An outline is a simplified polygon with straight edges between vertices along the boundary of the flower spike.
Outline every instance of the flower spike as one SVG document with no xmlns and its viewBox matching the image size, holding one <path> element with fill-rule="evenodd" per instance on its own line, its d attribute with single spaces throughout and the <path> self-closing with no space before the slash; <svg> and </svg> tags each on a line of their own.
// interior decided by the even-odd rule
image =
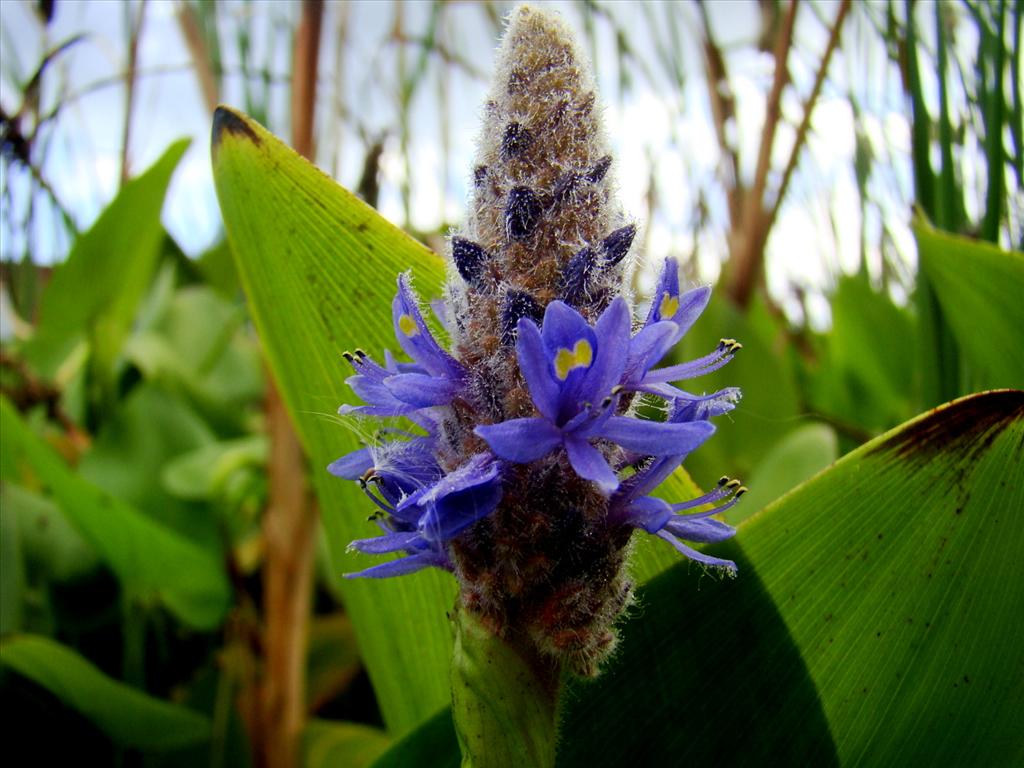
<svg viewBox="0 0 1024 768">
<path fill-rule="evenodd" d="M 672 503 L 653 496 L 655 489 L 716 431 L 711 419 L 736 408 L 738 388 L 690 394 L 678 385 L 725 366 L 742 347 L 730 338 L 696 361 L 680 361 L 670 355 L 710 302 L 710 288 L 681 289 L 678 262 L 666 259 L 646 318 L 635 324 L 626 286 L 637 229 L 614 202 L 613 164 L 600 122 L 592 78 L 567 27 L 554 13 L 523 6 L 511 15 L 496 67 L 496 79 L 484 113 L 466 222 L 450 239 L 450 282 L 437 314 L 452 342 L 447 348 L 430 332 L 407 274 L 398 277 L 391 317 L 402 360 L 387 352 L 377 360 L 360 350 L 343 354 L 354 373 L 346 381 L 362 403 L 342 406 L 343 416 L 393 420 L 374 439 L 330 464 L 329 472 L 360 485 L 380 536 L 357 539 L 349 547 L 364 555 L 394 557 L 347 576 L 367 578 L 396 577 L 433 566 L 451 572 L 459 584 L 459 606 L 500 636 L 514 635 L 539 658 L 592 676 L 615 646 L 615 620 L 632 597 L 627 565 L 630 537 L 636 532 L 657 536 L 703 567 L 735 575 L 736 564 L 697 548 L 732 537 L 734 529 L 714 517 L 734 505 L 747 489 L 729 477 L 698 498 Z M 636 407 L 639 401 L 660 406 L 662 420 L 643 418 Z"/>
</svg>

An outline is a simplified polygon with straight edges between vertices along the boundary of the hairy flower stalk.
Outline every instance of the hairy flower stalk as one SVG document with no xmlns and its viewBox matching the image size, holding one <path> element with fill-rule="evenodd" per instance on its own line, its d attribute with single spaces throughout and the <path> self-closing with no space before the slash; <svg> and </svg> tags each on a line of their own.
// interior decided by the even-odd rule
<svg viewBox="0 0 1024 768">
<path fill-rule="evenodd" d="M 615 621 L 632 598 L 626 559 L 634 529 L 658 536 L 701 565 L 732 573 L 736 565 L 692 549 L 684 542 L 717 542 L 735 531 L 712 516 L 734 503 L 744 489 L 726 477 L 712 493 L 673 504 L 650 495 L 715 430 L 708 419 L 732 409 L 740 394 L 735 388 L 695 396 L 679 384 L 726 365 L 741 345 L 728 339 L 697 361 L 659 367 L 659 363 L 696 320 L 710 298 L 709 288 L 681 292 L 675 260 L 666 260 L 649 313 L 635 323 L 624 283 L 636 227 L 621 212 L 613 195 L 613 164 L 602 129 L 593 84 L 567 27 L 558 17 L 526 6 L 513 13 L 497 61 L 494 87 L 486 104 L 466 228 L 451 239 L 451 274 L 441 319 L 452 339 L 447 349 L 432 335 L 407 276 L 400 276 L 392 313 L 398 344 L 411 361 L 402 363 L 386 352 L 381 363 L 360 351 L 348 356 L 356 374 L 348 380 L 365 405 L 343 407 L 341 412 L 385 419 L 404 417 L 415 426 L 392 421 L 383 431 L 384 439 L 337 460 L 330 471 L 361 484 L 376 507 L 383 535 L 354 542 L 352 547 L 367 554 L 399 553 L 402 557 L 369 567 L 355 576 L 396 576 L 430 566 L 451 570 L 459 582 L 459 610 L 542 665 L 593 676 L 615 645 Z M 664 420 L 638 419 L 634 410 L 640 398 L 663 407 Z"/>
</svg>

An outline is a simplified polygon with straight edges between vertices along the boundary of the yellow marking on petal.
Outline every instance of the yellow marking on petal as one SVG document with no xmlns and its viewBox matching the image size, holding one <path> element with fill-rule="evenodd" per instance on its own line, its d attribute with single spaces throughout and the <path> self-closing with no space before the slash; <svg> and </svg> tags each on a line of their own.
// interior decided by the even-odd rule
<svg viewBox="0 0 1024 768">
<path fill-rule="evenodd" d="M 678 296 L 672 296 L 669 292 L 665 292 L 659 306 L 658 314 L 661 319 L 671 319 L 675 315 L 679 308 L 680 304 Z"/>
<path fill-rule="evenodd" d="M 557 377 L 564 381 L 572 370 L 579 368 L 587 368 L 591 365 L 593 358 L 593 351 L 589 342 L 584 339 L 579 339 L 573 349 L 560 348 L 555 357 L 554 364 Z"/>
<path fill-rule="evenodd" d="M 419 329 L 413 317 L 408 314 L 402 314 L 399 318 L 398 325 L 403 334 L 409 337 L 413 337 L 419 333 Z"/>
</svg>

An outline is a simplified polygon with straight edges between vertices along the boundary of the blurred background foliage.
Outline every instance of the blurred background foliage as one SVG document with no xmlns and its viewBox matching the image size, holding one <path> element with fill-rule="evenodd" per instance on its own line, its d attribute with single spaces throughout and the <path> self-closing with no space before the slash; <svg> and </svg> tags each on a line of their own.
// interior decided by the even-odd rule
<svg viewBox="0 0 1024 768">
<path fill-rule="evenodd" d="M 459 219 L 493 47 L 510 4 L 498 2 L 263 3 L 190 0 L 84 4 L 53 0 L 2 4 L 2 201 L 0 283 L 2 442 L 0 620 L 4 719 L 15 746 L 45 760 L 73 757 L 101 764 L 294 765 L 298 738 L 303 764 L 370 765 L 398 734 L 385 730 L 306 488 L 307 468 L 267 372 L 219 221 L 208 170 L 208 124 L 218 101 L 242 108 L 438 253 Z M 975 249 L 999 271 L 999 252 L 1024 246 L 1024 142 L 1020 77 L 1022 2 L 889 2 L 621 3 L 595 1 L 558 4 L 596 63 L 626 209 L 643 227 L 634 285 L 642 298 L 664 256 L 677 256 L 691 281 L 716 283 L 715 299 L 678 353 L 696 357 L 726 335 L 743 340 L 743 354 L 700 387 L 741 386 L 744 402 L 687 465 L 698 485 L 739 474 L 752 486 L 749 502 L 731 510 L 737 523 L 857 446 L 929 407 L 978 389 L 1022 384 L 1013 350 L 971 335 L 970 321 L 1022 292 L 1010 270 L 1002 298 L 960 305 L 957 259 Z M 326 400 L 341 401 L 346 370 L 339 360 L 337 389 Z M 170 139 L 195 132 L 191 146 Z"/>
</svg>

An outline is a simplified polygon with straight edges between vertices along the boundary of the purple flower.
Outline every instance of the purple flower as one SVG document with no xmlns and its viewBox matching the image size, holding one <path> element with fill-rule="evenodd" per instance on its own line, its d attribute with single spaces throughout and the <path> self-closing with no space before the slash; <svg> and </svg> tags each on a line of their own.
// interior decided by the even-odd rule
<svg viewBox="0 0 1024 768">
<path fill-rule="evenodd" d="M 676 332 L 671 341 L 672 345 L 682 339 L 696 321 L 708 304 L 711 294 L 711 288 L 704 286 L 696 288 L 681 295 L 678 276 L 678 264 L 675 258 L 670 257 L 665 260 L 645 323 L 645 327 L 661 321 L 670 321 L 676 324 Z"/>
<path fill-rule="evenodd" d="M 667 541 L 688 558 L 709 567 L 721 568 L 733 575 L 737 572 L 735 562 L 710 556 L 688 547 L 682 540 L 701 543 L 712 543 L 727 539 L 735 535 L 736 529 L 710 517 L 724 511 L 735 504 L 747 489 L 737 481 L 723 477 L 714 491 L 682 503 L 671 504 L 661 499 L 648 495 L 673 473 L 685 458 L 685 453 L 652 460 L 624 481 L 609 502 L 609 521 L 641 529 Z M 734 408 L 735 399 L 705 398 L 700 406 L 694 406 L 693 402 L 676 403 L 669 416 L 670 421 L 685 422 L 695 415 L 702 418 L 723 413 Z M 677 514 L 686 510 L 697 509 L 709 504 L 715 505 L 706 510 L 684 514 Z"/>
<path fill-rule="evenodd" d="M 609 515 L 612 520 L 654 534 L 667 541 L 688 558 L 709 567 L 720 568 L 735 576 L 737 568 L 733 561 L 717 558 L 698 551 L 686 545 L 682 540 L 699 543 L 716 543 L 730 538 L 737 532 L 734 528 L 711 517 L 733 506 L 746 490 L 738 481 L 723 477 L 715 490 L 692 500 L 673 504 L 652 496 L 642 495 L 634 488 L 613 497 L 610 504 Z M 686 510 L 694 510 L 706 505 L 712 505 L 702 511 L 678 514 Z M 673 471 L 678 464 L 677 460 L 667 462 Z"/>
<path fill-rule="evenodd" d="M 518 463 L 532 462 L 561 447 L 579 477 L 593 481 L 606 493 L 616 490 L 620 481 L 602 452 L 591 443 L 602 439 L 645 456 L 663 456 L 690 452 L 711 435 L 715 428 L 707 421 L 657 422 L 616 415 L 623 376 L 632 360 L 633 347 L 630 341 L 630 312 L 624 299 L 616 298 L 591 327 L 577 311 L 559 300 L 548 304 L 541 330 L 528 318 L 518 321 L 516 351 L 520 368 L 539 416 L 514 419 L 474 429 L 499 457 Z"/>
<path fill-rule="evenodd" d="M 654 367 L 690 328 L 709 300 L 709 289 L 700 288 L 680 294 L 675 261 L 667 260 L 654 302 L 640 331 L 631 335 L 631 314 L 624 299 L 616 297 L 591 326 L 578 311 L 560 300 L 548 304 L 540 326 L 527 316 L 515 323 L 516 360 L 538 415 L 476 426 L 473 430 L 493 452 L 476 453 L 446 472 L 439 462 L 441 441 L 456 398 L 472 403 L 468 371 L 431 336 L 405 275 L 399 278 L 392 316 L 398 342 L 414 362 L 400 363 L 386 351 L 382 366 L 360 351 L 346 355 L 357 372 L 347 381 L 366 404 L 341 407 L 340 413 L 380 417 L 406 416 L 428 434 L 395 439 L 351 453 L 330 465 L 330 472 L 358 482 L 379 510 L 375 517 L 384 535 L 352 542 L 351 547 L 366 554 L 404 553 L 404 557 L 349 575 L 375 577 L 400 575 L 431 566 L 453 570 L 448 544 L 498 507 L 504 494 L 503 460 L 524 465 L 563 450 L 575 474 L 594 483 L 607 496 L 607 524 L 643 529 L 668 541 L 686 556 L 705 565 L 735 571 L 734 563 L 702 554 L 682 542 L 717 542 L 734 534 L 734 529 L 710 517 L 735 503 L 744 489 L 732 480 L 700 498 L 672 505 L 649 494 L 715 431 L 709 419 L 733 409 L 740 393 L 734 387 L 699 396 L 685 392 L 667 382 L 699 376 L 727 364 L 740 345 L 725 339 L 713 353 L 697 360 L 663 368 Z M 664 399 L 669 413 L 663 422 L 627 416 L 620 406 L 624 392 L 644 392 Z M 680 514 L 716 502 L 709 510 Z"/>
<path fill-rule="evenodd" d="M 679 286 L 678 267 L 675 258 L 667 258 L 663 267 L 645 324 L 630 343 L 629 357 L 622 385 L 626 390 L 644 392 L 671 400 L 678 398 L 689 400 L 700 399 L 667 383 L 690 379 L 715 371 L 729 362 L 742 345 L 732 339 L 723 339 L 712 353 L 695 360 L 659 369 L 651 370 L 683 337 L 692 326 L 709 302 L 711 291 L 709 287 L 698 287 L 681 295 Z M 708 397 L 720 397 L 730 391 L 738 393 L 738 390 L 723 390 Z"/>
<path fill-rule="evenodd" d="M 396 363 L 389 353 L 385 352 L 385 365 L 381 366 L 361 351 L 345 355 L 358 374 L 346 380 L 353 390 L 366 404 L 361 406 L 342 406 L 339 411 L 342 415 L 359 414 L 370 416 L 410 416 L 420 409 L 450 403 L 465 387 L 466 374 L 464 367 L 439 345 L 430 332 L 419 309 L 417 297 L 409 286 L 407 276 L 403 274 L 398 277 L 398 291 L 392 305 L 392 316 L 396 337 L 401 347 L 415 362 L 411 363 Z"/>
<path fill-rule="evenodd" d="M 710 288 L 681 291 L 677 261 L 666 261 L 649 313 L 636 324 L 626 297 L 631 251 L 638 229 L 624 220 L 617 204 L 594 94 L 564 25 L 540 9 L 524 7 L 512 14 L 484 124 L 464 228 L 449 239 L 449 280 L 440 317 L 454 343 L 447 351 L 429 331 L 406 276 L 400 277 L 391 317 L 406 362 L 346 354 L 356 371 L 348 381 L 363 402 L 340 410 L 359 417 L 411 421 L 419 429 L 388 425 L 384 439 L 336 461 L 331 471 L 359 482 L 373 503 L 381 535 L 351 543 L 358 552 L 400 557 L 351 575 L 374 577 L 397 576 L 429 566 L 449 569 L 458 581 L 458 607 L 499 637 L 514 637 L 530 657 L 592 677 L 616 646 L 615 622 L 633 594 L 628 565 L 630 540 L 635 529 L 658 536 L 703 566 L 734 572 L 734 563 L 696 551 L 689 544 L 720 541 L 735 533 L 713 517 L 743 493 L 738 483 L 727 479 L 699 498 L 674 504 L 657 498 L 655 488 L 715 431 L 710 419 L 735 407 L 738 389 L 685 392 L 682 383 L 727 365 L 740 346 L 729 338 L 698 360 L 663 362 L 708 305 Z M 637 418 L 640 409 L 665 415 L 661 419 Z M 551 98 L 552 76 L 560 80 L 559 98 Z"/>
<path fill-rule="evenodd" d="M 330 464 L 329 471 L 345 479 L 358 480 L 362 488 L 384 515 L 375 517 L 384 532 L 383 536 L 353 541 L 349 547 L 367 554 L 406 553 L 404 557 L 347 576 L 352 577 L 385 577 L 405 574 L 430 566 L 452 569 L 445 545 L 463 530 L 494 510 L 502 496 L 500 465 L 490 454 L 477 454 L 462 466 L 446 475 L 435 460 L 435 440 L 429 437 L 415 437 L 406 441 L 391 441 L 379 446 L 357 450 Z"/>
</svg>

